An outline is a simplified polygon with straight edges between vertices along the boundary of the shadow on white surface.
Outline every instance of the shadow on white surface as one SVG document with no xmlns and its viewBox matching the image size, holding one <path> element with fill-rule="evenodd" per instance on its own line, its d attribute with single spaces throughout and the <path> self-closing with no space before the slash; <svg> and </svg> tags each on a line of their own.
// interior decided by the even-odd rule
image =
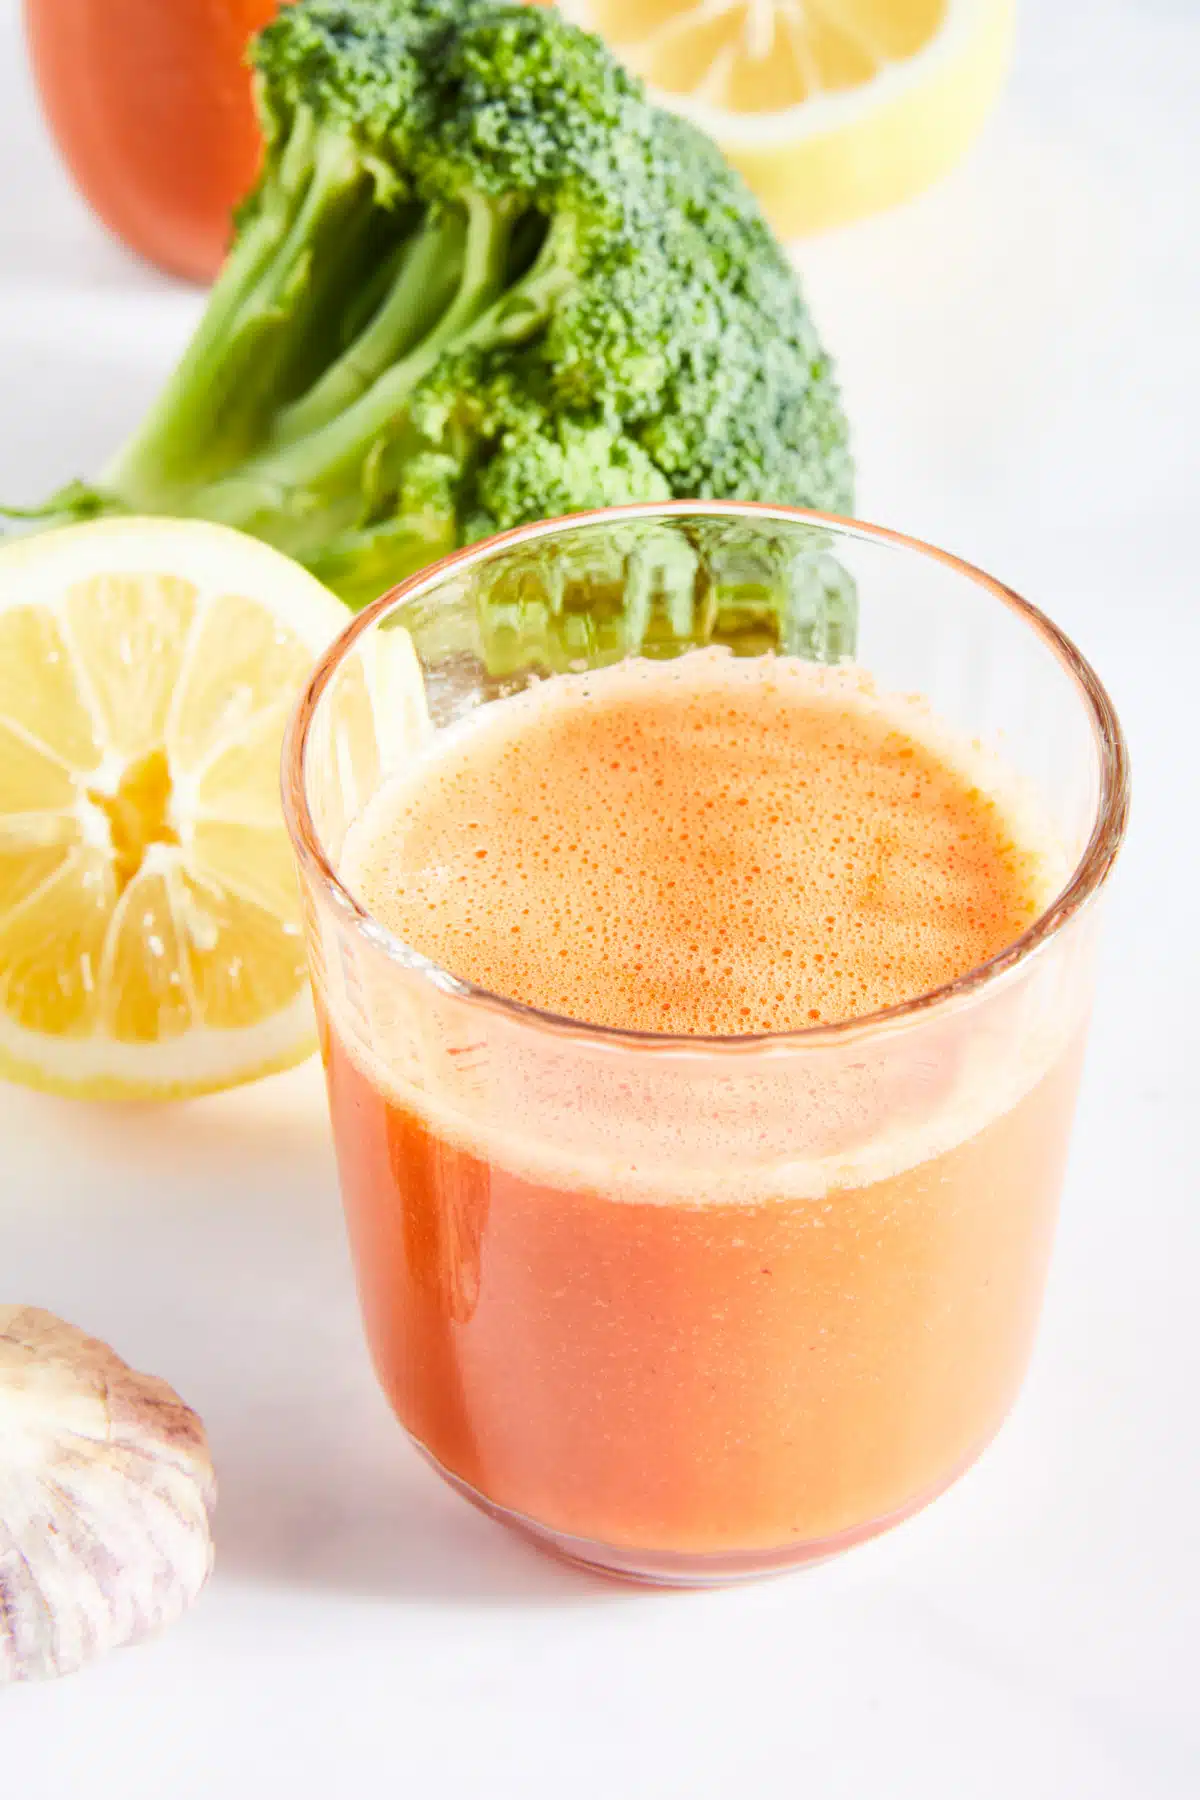
<svg viewBox="0 0 1200 1800">
<path fill-rule="evenodd" d="M 333 1457 L 320 1418 L 309 1414 L 309 1422 L 259 1434 L 245 1431 L 225 1447 L 221 1509 L 218 1524 L 218 1579 L 280 1584 L 394 1602 L 465 1604 L 577 1605 L 634 1598 L 637 1591 L 547 1556 L 469 1507 L 427 1469 L 389 1416 L 382 1424 L 395 1440 L 386 1447 L 377 1434 L 358 1434 L 353 1449 L 343 1444 Z"/>
</svg>

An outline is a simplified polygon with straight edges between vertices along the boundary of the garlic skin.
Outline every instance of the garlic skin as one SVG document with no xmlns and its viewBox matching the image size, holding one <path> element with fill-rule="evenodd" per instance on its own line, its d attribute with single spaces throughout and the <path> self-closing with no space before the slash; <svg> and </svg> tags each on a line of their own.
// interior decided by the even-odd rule
<svg viewBox="0 0 1200 1800">
<path fill-rule="evenodd" d="M 212 1567 L 211 1516 L 215 1502 L 215 1482 L 202 1423 L 167 1383 L 134 1371 L 106 1345 L 37 1307 L 0 1306 L 0 1683 L 68 1674 L 110 1648 L 135 1642 L 179 1616 L 197 1596 Z"/>
</svg>

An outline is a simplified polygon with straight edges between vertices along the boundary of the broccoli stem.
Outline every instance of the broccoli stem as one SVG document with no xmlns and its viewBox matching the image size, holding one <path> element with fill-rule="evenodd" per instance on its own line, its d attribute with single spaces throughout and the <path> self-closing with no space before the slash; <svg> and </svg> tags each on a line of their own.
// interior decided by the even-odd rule
<svg viewBox="0 0 1200 1800">
<path fill-rule="evenodd" d="M 0 504 L 0 517 L 42 524 L 62 524 L 83 521 L 124 510 L 119 501 L 98 487 L 76 479 L 67 483 L 39 505 L 28 507 Z"/>
<path fill-rule="evenodd" d="M 213 477 L 256 447 L 263 434 L 262 409 L 277 389 L 290 351 L 305 342 L 307 322 L 327 296 L 329 284 L 348 280 L 341 252 L 355 229 L 368 221 L 373 203 L 373 183 L 349 141 L 320 130 L 303 109 L 297 115 L 274 180 L 264 190 L 222 270 L 196 335 L 142 426 L 102 476 L 99 486 L 132 508 L 163 509 L 194 486 L 198 475 Z"/>
<path fill-rule="evenodd" d="M 519 291 L 535 274 L 538 264 L 509 296 L 503 290 L 512 230 L 520 209 L 513 201 L 471 194 L 465 202 L 466 225 L 461 278 L 451 303 L 425 337 L 381 375 L 354 402 L 304 436 L 251 459 L 239 471 L 181 496 L 186 512 L 255 531 L 296 555 L 307 543 L 324 539 L 330 522 L 323 509 L 330 504 L 340 520 L 351 498 L 361 512 L 363 466 L 372 467 L 377 448 L 401 430 L 406 418 L 406 400 L 448 347 L 472 342 L 471 327 L 486 317 L 501 295 L 517 304 Z"/>
<path fill-rule="evenodd" d="M 427 213 L 417 233 L 404 245 L 392 286 L 362 333 L 301 398 L 280 410 L 271 433 L 271 447 L 278 449 L 300 439 L 342 414 L 396 361 L 429 333 L 459 288 L 462 275 L 465 233 L 465 218 L 452 210 Z"/>
<path fill-rule="evenodd" d="M 535 260 L 524 276 L 474 319 L 461 340 L 461 348 L 483 350 L 525 342 L 547 323 L 558 298 L 577 279 L 570 265 L 571 252 L 575 243 L 575 221 L 569 214 L 558 214 L 553 220 Z"/>
</svg>

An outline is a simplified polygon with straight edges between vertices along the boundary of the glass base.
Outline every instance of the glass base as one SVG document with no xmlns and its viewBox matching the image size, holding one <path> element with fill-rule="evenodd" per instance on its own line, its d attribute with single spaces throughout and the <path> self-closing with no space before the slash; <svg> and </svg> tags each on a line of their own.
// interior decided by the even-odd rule
<svg viewBox="0 0 1200 1800">
<path fill-rule="evenodd" d="M 524 1514 L 497 1504 L 444 1466 L 419 1440 L 410 1440 L 448 1485 L 481 1511 L 564 1560 L 610 1577 L 648 1585 L 675 1587 L 717 1586 L 766 1577 L 818 1564 L 871 1539 L 909 1519 L 945 1492 L 975 1461 L 983 1446 L 961 1462 L 944 1480 L 888 1514 L 833 1535 L 772 1548 L 738 1551 L 695 1553 L 625 1547 L 557 1531 Z"/>
</svg>

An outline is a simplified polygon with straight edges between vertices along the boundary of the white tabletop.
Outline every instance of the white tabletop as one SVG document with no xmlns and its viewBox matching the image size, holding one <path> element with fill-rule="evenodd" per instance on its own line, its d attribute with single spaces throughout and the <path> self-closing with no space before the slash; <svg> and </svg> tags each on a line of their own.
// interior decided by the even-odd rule
<svg viewBox="0 0 1200 1800">
<path fill-rule="evenodd" d="M 1017 72 L 1001 112 L 964 168 L 913 206 L 805 247 L 800 258 L 856 424 L 863 514 L 946 543 L 1026 590 L 1073 633 L 1109 682 L 1133 743 L 1136 814 L 1110 907 L 1108 951 L 1043 1329 L 1024 1397 L 1000 1440 L 956 1490 L 894 1534 L 811 1573 L 715 1593 L 659 1593 L 612 1586 L 541 1558 L 445 1492 L 404 1443 L 376 1390 L 360 1340 L 316 1067 L 232 1096 L 160 1110 L 106 1110 L 1 1089 L 0 1284 L 4 1298 L 48 1305 L 174 1382 L 207 1419 L 221 1480 L 217 1575 L 196 1610 L 167 1636 L 64 1682 L 8 1692 L 0 1705 L 0 1788 L 16 1800 L 301 1800 L 362 1794 L 645 1800 L 1184 1800 L 1200 1793 L 1200 1331 L 1200 1230 L 1195 1151 L 1200 1004 L 1195 948 L 1197 757 L 1184 736 L 1200 708 L 1200 617 L 1194 537 L 1200 470 L 1200 260 L 1196 249 L 1200 20 L 1194 0 L 1026 0 Z M 15 0 L 0 3 L 0 493 L 27 498 L 95 465 L 149 400 L 200 306 L 196 295 L 151 275 L 107 240 L 69 190 L 38 122 L 23 65 Z"/>
</svg>

